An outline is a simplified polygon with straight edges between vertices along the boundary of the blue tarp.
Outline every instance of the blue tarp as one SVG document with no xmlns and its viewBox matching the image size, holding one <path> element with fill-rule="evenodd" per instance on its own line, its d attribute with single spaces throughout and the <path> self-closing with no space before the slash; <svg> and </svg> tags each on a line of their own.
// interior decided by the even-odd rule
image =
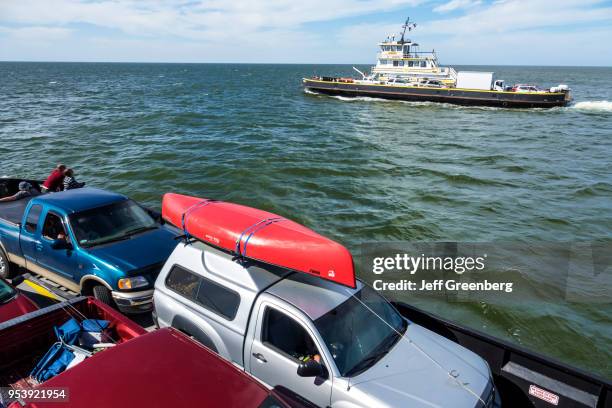
<svg viewBox="0 0 612 408">
<path fill-rule="evenodd" d="M 104 320 L 86 319 L 88 320 L 84 320 L 81 324 L 83 331 L 90 332 L 100 332 L 107 328 L 111 322 Z"/>
<path fill-rule="evenodd" d="M 82 332 L 100 332 L 109 326 L 110 322 L 103 320 L 93 320 L 95 319 L 84 320 L 80 325 L 73 317 L 59 327 L 53 327 L 59 342 L 55 343 L 35 366 L 30 375 L 38 381 L 43 382 L 57 375 L 65 370 L 75 356 L 73 352 L 68 346 L 74 346 Z"/>
</svg>

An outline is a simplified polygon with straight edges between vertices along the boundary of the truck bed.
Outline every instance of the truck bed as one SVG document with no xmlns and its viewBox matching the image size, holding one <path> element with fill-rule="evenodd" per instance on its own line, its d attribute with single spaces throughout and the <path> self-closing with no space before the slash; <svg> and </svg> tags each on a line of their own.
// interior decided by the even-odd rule
<svg viewBox="0 0 612 408">
<path fill-rule="evenodd" d="M 1 219 L 13 224 L 17 224 L 21 223 L 26 206 L 32 197 L 28 197 L 14 202 L 0 202 L 0 219 Z M 8 197 L 18 192 L 18 186 L 21 181 L 27 181 L 36 189 L 40 192 L 40 182 L 33 180 L 16 179 L 6 178 L 0 178 L 0 198 Z"/>
<path fill-rule="evenodd" d="M 0 202 L 0 219 L 16 225 L 21 223 L 25 209 L 29 202 L 33 197 L 27 197 L 16 201 L 8 202 Z"/>
<path fill-rule="evenodd" d="M 116 343 L 122 343 L 147 332 L 144 329 L 114 310 L 92 298 L 79 297 L 50 306 L 0 324 L 0 387 L 7 387 L 19 382 L 27 377 L 36 364 L 57 340 L 53 330 L 53 326 L 59 326 L 72 317 L 80 321 L 86 318 L 110 320 L 110 328 Z"/>
</svg>

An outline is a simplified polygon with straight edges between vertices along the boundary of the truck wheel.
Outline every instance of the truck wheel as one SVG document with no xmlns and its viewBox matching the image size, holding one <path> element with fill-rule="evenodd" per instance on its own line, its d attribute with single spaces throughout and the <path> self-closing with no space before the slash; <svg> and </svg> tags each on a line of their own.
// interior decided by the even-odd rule
<svg viewBox="0 0 612 408">
<path fill-rule="evenodd" d="M 110 291 L 105 286 L 101 285 L 97 285 L 93 287 L 93 292 L 94 298 L 100 301 L 105 304 L 114 308 L 116 307 L 111 295 Z"/>
<path fill-rule="evenodd" d="M 8 258 L 2 249 L 0 249 L 0 278 L 9 279 L 7 278 L 12 278 L 14 274 L 13 272 L 9 261 Z"/>
</svg>

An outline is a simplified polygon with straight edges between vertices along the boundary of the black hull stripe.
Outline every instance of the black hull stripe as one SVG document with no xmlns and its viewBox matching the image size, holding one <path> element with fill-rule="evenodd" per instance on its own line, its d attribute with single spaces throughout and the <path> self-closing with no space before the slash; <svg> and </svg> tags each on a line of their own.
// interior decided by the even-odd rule
<svg viewBox="0 0 612 408">
<path fill-rule="evenodd" d="M 389 99 L 407 100 L 416 101 L 428 101 L 446 103 L 473 105 L 480 105 L 506 107 L 546 107 L 565 106 L 569 102 L 564 99 L 566 98 L 547 101 L 540 99 L 535 99 L 533 95 L 519 95 L 527 99 L 492 98 L 480 97 L 472 97 L 449 95 L 442 95 L 438 93 L 432 93 L 438 91 L 422 90 L 426 92 L 417 93 L 406 91 L 396 92 L 381 90 L 369 90 L 361 88 L 353 89 L 344 86 L 328 87 L 322 86 L 318 84 L 305 82 L 304 86 L 309 89 L 323 93 L 335 95 L 362 96 L 378 96 L 382 98 Z"/>
</svg>

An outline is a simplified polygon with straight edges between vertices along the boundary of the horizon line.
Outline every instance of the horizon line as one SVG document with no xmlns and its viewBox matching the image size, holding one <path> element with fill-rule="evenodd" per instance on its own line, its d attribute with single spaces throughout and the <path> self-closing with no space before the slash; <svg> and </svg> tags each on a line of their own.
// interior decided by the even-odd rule
<svg viewBox="0 0 612 408">
<path fill-rule="evenodd" d="M 203 65 L 207 64 L 211 65 L 215 64 L 236 65 L 344 65 L 348 66 L 355 65 L 368 65 L 372 66 L 376 65 L 372 63 L 324 63 L 302 62 L 189 62 L 185 61 L 181 62 L 171 61 L 94 61 L 72 60 L 55 60 L 51 61 L 39 60 L 6 60 L 0 59 L 0 63 L 72 63 L 95 64 L 159 64 L 178 65 L 182 64 Z M 571 68 L 612 68 L 612 65 L 548 65 L 526 64 L 493 64 L 495 63 L 485 64 L 445 64 L 445 66 L 497 66 L 520 67 L 548 67 Z"/>
</svg>

